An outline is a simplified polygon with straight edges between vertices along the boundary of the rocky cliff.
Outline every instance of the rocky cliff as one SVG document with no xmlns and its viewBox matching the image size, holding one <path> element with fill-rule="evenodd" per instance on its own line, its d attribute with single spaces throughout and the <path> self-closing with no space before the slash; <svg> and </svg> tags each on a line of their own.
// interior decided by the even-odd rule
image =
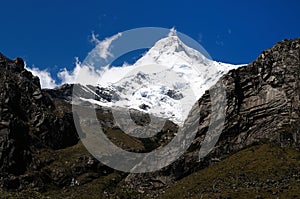
<svg viewBox="0 0 300 199">
<path fill-rule="evenodd" d="M 24 63 L 22 59 L 18 58 L 14 60 L 10 60 L 1 54 L 0 55 L 0 131 L 0 183 L 1 187 L 10 186 L 5 182 L 8 177 L 23 175 L 27 171 L 38 166 L 37 160 L 34 158 L 34 154 L 41 148 L 60 149 L 76 144 L 78 139 L 73 121 L 72 113 L 68 112 L 60 111 L 60 107 L 56 106 L 46 93 L 41 90 L 39 78 L 34 76 L 24 68 Z M 18 182 L 13 186 L 18 187 Z"/>
<path fill-rule="evenodd" d="M 217 162 L 228 164 L 228 156 L 256 144 L 271 143 L 283 148 L 289 147 L 299 151 L 299 128 L 300 120 L 299 116 L 300 72 L 300 39 L 281 41 L 271 48 L 265 51 L 253 62 L 246 66 L 230 71 L 218 81 L 225 87 L 226 97 L 225 118 L 224 127 L 221 122 L 213 124 L 215 129 L 223 129 L 217 143 L 208 155 L 199 161 L 199 152 L 209 128 L 211 119 L 217 116 L 212 110 L 211 94 L 218 88 L 213 87 L 203 95 L 190 113 L 190 117 L 186 120 L 184 129 L 192 125 L 199 126 L 196 138 L 186 153 L 171 165 L 156 172 L 143 174 L 129 174 L 114 171 L 102 165 L 89 154 L 78 140 L 71 113 L 70 100 L 72 85 L 66 85 L 54 90 L 41 90 L 38 78 L 33 77 L 31 73 L 25 70 L 23 61 L 19 58 L 13 61 L 1 55 L 0 63 L 0 185 L 4 188 L 24 190 L 29 188 L 43 187 L 43 191 L 49 194 L 50 187 L 55 186 L 54 193 L 64 196 L 74 197 L 83 195 L 90 196 L 115 196 L 122 195 L 126 198 L 139 197 L 153 197 L 164 192 L 165 188 L 171 187 L 173 183 L 204 169 Z M 124 134 L 114 124 L 112 116 L 108 109 L 98 107 L 97 115 L 104 125 L 107 136 L 112 139 L 115 144 L 131 151 L 147 151 L 168 142 L 177 128 L 171 121 L 157 137 L 146 140 L 137 139 Z M 134 113 L 138 121 L 143 121 L 144 114 Z M 222 97 L 215 97 L 215 104 L 221 103 Z M 63 186 L 66 192 L 60 192 Z"/>
<path fill-rule="evenodd" d="M 227 101 L 226 110 L 226 116 L 224 126 L 218 142 L 213 148 L 209 155 L 199 161 L 199 152 L 209 128 L 211 117 L 218 117 L 215 112 L 211 113 L 211 99 L 210 94 L 215 92 L 219 88 L 213 87 L 198 101 L 198 105 L 194 109 L 200 108 L 200 118 L 193 123 L 199 123 L 199 130 L 194 142 L 185 155 L 171 165 L 155 173 L 141 174 L 130 174 L 126 180 L 129 187 L 138 189 L 142 192 L 148 189 L 155 189 L 167 186 L 173 182 L 178 180 L 217 161 L 221 161 L 225 157 L 254 144 L 267 142 L 276 143 L 283 147 L 292 147 L 299 150 L 300 145 L 299 140 L 300 136 L 299 132 L 300 116 L 299 108 L 300 80 L 300 39 L 294 40 L 285 40 L 278 43 L 273 47 L 265 51 L 253 62 L 246 66 L 230 71 L 219 80 L 226 90 L 226 97 Z M 214 106 L 222 103 L 222 97 L 217 95 Z M 214 130 L 222 129 L 222 123 L 214 123 Z M 191 125 L 191 122 L 184 125 Z M 217 106 L 214 110 L 218 110 Z M 198 112 L 194 110 L 190 112 Z"/>
</svg>

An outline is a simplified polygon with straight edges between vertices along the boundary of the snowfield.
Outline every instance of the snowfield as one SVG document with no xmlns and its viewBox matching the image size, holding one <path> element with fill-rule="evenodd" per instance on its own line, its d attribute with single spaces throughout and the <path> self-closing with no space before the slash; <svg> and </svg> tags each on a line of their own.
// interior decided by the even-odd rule
<svg viewBox="0 0 300 199">
<path fill-rule="evenodd" d="M 192 106 L 204 93 L 207 90 L 217 82 L 219 78 L 230 70 L 242 66 L 217 62 L 207 58 L 198 51 L 189 47 L 183 43 L 174 32 L 166 37 L 156 42 L 154 46 L 147 51 L 144 56 L 139 59 L 132 65 L 125 65 L 121 67 L 106 67 L 100 79 L 98 87 L 104 89 L 107 95 L 114 92 L 114 97 L 110 100 L 101 99 L 101 95 L 94 99 L 81 98 L 81 100 L 88 101 L 92 103 L 110 107 L 113 106 L 131 108 L 151 114 L 160 117 L 167 118 L 180 125 L 184 122 Z"/>
</svg>

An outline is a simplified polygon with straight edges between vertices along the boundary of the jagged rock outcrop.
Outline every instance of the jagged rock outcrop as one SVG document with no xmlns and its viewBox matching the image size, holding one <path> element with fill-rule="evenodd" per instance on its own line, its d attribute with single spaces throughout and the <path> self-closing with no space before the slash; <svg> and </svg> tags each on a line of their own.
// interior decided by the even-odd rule
<svg viewBox="0 0 300 199">
<path fill-rule="evenodd" d="M 231 71 L 220 80 L 226 85 L 227 95 L 226 124 L 219 143 L 220 148 L 219 151 L 224 151 L 231 152 L 244 147 L 253 143 L 265 140 L 278 143 L 283 146 L 292 146 L 298 149 L 300 136 L 299 131 L 300 114 L 299 110 L 300 78 L 300 39 L 294 40 L 285 40 L 280 42 L 270 49 L 263 51 L 261 55 L 252 63 L 244 67 Z"/>
<path fill-rule="evenodd" d="M 88 85 L 84 86 L 79 84 L 75 84 L 75 86 L 76 92 L 74 93 L 73 94 L 74 84 L 65 84 L 63 85 L 53 89 L 45 89 L 44 91 L 50 95 L 53 99 L 58 99 L 63 100 L 70 103 L 72 102 L 72 97 L 73 97 L 77 99 L 81 102 L 83 101 L 78 99 L 80 98 L 80 97 L 88 99 L 95 99 L 95 100 L 107 102 L 115 101 L 120 98 L 119 97 L 113 89 L 110 90 L 109 88 L 97 87 L 90 85 Z"/>
<path fill-rule="evenodd" d="M 171 165 L 155 173 L 141 174 L 130 174 L 126 180 L 129 187 L 137 189 L 141 191 L 155 189 L 165 187 L 173 181 L 181 178 L 191 173 L 207 166 L 214 161 L 220 161 L 224 155 L 229 155 L 241 149 L 256 143 L 263 142 L 274 142 L 282 146 L 291 146 L 297 149 L 300 147 L 300 135 L 299 131 L 300 127 L 300 103 L 299 99 L 300 93 L 300 39 L 294 40 L 285 40 L 278 43 L 270 49 L 263 51 L 261 55 L 253 62 L 246 66 L 230 71 L 219 80 L 225 86 L 227 102 L 226 111 L 226 116 L 223 130 L 218 142 L 209 154 L 199 162 L 199 152 L 209 127 L 211 118 L 218 116 L 211 112 L 211 104 L 210 93 L 216 91 L 215 87 L 206 92 L 198 102 L 200 109 L 200 119 L 194 122 L 199 122 L 199 129 L 195 141 L 190 147 L 187 153 Z M 218 106 L 218 102 L 221 103 L 221 97 L 217 97 L 216 101 L 213 105 Z M 221 129 L 220 124 L 214 124 L 216 129 Z"/>
<path fill-rule="evenodd" d="M 34 76 L 24 68 L 24 63 L 22 59 L 18 58 L 13 61 L 0 54 L 0 131 L 0 177 L 7 174 L 18 175 L 23 174 L 29 167 L 35 167 L 33 159 L 33 154 L 40 148 L 45 148 L 58 149 L 77 144 L 78 138 L 71 113 L 59 111 L 59 109 L 48 96 L 48 95 L 41 90 L 39 78 Z M 0 186 L 6 186 L 10 183 L 3 183 L 4 181 L 0 180 Z"/>
<path fill-rule="evenodd" d="M 190 112 L 191 117 L 187 119 L 184 128 L 188 129 L 192 125 L 198 125 L 196 138 L 185 154 L 172 164 L 156 172 L 141 174 L 133 174 L 121 173 L 118 183 L 113 176 L 113 186 L 120 182 L 121 186 L 126 191 L 130 188 L 142 193 L 146 192 L 149 197 L 154 197 L 161 189 L 186 176 L 226 157 L 248 146 L 261 142 L 269 142 L 276 143 L 283 147 L 289 146 L 299 150 L 300 100 L 300 39 L 281 41 L 273 47 L 263 52 L 255 61 L 248 65 L 231 71 L 219 80 L 224 85 L 226 94 L 226 116 L 224 126 L 219 140 L 210 153 L 199 161 L 199 151 L 207 134 L 211 119 L 218 116 L 218 113 L 212 111 L 211 93 L 216 91 L 214 87 L 207 91 Z M 12 61 L 0 54 L 0 187 L 11 189 L 43 188 L 45 184 L 51 184 L 60 188 L 88 183 L 103 176 L 116 172 L 103 165 L 84 150 L 84 146 L 80 143 L 72 147 L 66 148 L 77 143 L 78 139 L 74 125 L 71 111 L 72 91 L 74 85 L 64 85 L 56 89 L 41 90 L 39 80 L 24 68 L 24 62 L 19 58 Z M 115 126 L 111 112 L 108 108 L 97 106 L 96 113 L 108 138 L 112 140 L 116 145 L 129 151 L 146 152 L 152 150 L 159 145 L 163 147 L 174 137 L 177 126 L 171 122 L 154 138 L 141 140 L 125 135 L 120 129 Z M 109 101 L 118 96 L 110 95 L 106 90 L 89 87 L 78 87 L 82 90 L 78 93 L 88 98 L 95 98 L 95 94 L 88 89 L 96 90 L 101 98 Z M 149 116 L 134 110 L 130 112 L 137 125 L 149 124 Z M 216 110 L 220 109 L 222 96 L 214 97 Z M 168 97 L 181 98 L 180 94 L 168 90 Z M 98 121 L 90 121 L 80 121 L 85 125 L 92 127 Z M 215 122 L 214 129 L 222 129 L 222 123 Z M 77 103 L 87 103 L 86 108 L 94 108 L 91 103 L 79 101 Z M 105 186 L 111 187 L 111 183 Z"/>
</svg>

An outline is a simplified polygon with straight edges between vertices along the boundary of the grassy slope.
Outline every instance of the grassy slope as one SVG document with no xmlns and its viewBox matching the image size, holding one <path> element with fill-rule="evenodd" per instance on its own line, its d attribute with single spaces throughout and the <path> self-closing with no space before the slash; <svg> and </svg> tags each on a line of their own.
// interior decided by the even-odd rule
<svg viewBox="0 0 300 199">
<path fill-rule="evenodd" d="M 211 166 L 205 169 L 192 174 L 180 180 L 167 189 L 164 194 L 160 195 L 160 198 L 256 198 L 281 198 L 285 199 L 290 198 L 300 198 L 300 153 L 293 149 L 281 147 L 269 144 L 263 144 L 245 149 L 236 153 L 222 161 Z M 126 174 L 116 172 L 112 173 L 93 180 L 82 185 L 60 189 L 54 187 L 45 193 L 41 194 L 32 190 L 28 190 L 20 192 L 0 192 L 0 198 L 96 198 L 116 198 L 115 196 L 124 196 L 120 198 L 135 198 L 134 193 L 128 190 L 116 189 L 117 185 L 121 183 Z M 66 167 L 65 162 L 70 162 L 88 153 L 80 142 L 78 145 L 57 151 L 57 154 L 48 154 L 52 156 L 57 155 L 56 160 L 50 165 L 51 169 L 56 169 Z M 113 196 L 107 197 L 112 194 Z"/>
<path fill-rule="evenodd" d="M 124 174 L 119 172 L 115 172 L 107 174 L 109 175 L 99 177 L 93 180 L 93 176 L 92 175 L 91 180 L 81 184 L 80 186 L 72 186 L 66 187 L 62 189 L 55 186 L 56 185 L 51 185 L 47 187 L 48 191 L 43 193 L 40 193 L 36 191 L 31 189 L 25 190 L 18 192 L 12 192 L 0 191 L 0 198 L 51 198 L 56 199 L 63 198 L 61 199 L 70 198 L 108 198 L 106 197 L 110 192 L 115 192 L 114 187 L 124 178 Z M 64 172 L 68 173 L 71 165 L 76 164 L 82 164 L 77 160 L 80 158 L 90 156 L 88 152 L 85 148 L 80 141 L 77 145 L 56 151 L 48 150 L 41 151 L 39 156 L 46 161 L 48 159 L 51 163 L 42 170 L 47 170 Z M 88 178 L 83 175 L 88 175 L 92 173 L 85 173 L 78 177 L 78 181 L 81 177 Z"/>
<path fill-rule="evenodd" d="M 165 192 L 160 198 L 234 198 L 281 198 L 285 199 L 292 198 L 300 198 L 300 154 L 299 152 L 289 148 L 282 148 L 278 146 L 267 144 L 262 144 L 264 145 L 253 146 L 238 152 L 221 162 L 215 164 L 205 169 L 195 173 L 177 182 L 168 189 Z"/>
</svg>

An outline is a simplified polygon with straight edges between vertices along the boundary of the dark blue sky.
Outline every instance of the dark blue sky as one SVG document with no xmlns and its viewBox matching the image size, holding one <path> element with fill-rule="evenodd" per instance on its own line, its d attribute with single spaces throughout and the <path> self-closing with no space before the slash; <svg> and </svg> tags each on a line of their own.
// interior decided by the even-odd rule
<svg viewBox="0 0 300 199">
<path fill-rule="evenodd" d="M 0 22 L 0 52 L 11 58 L 18 57 L 24 58 L 29 66 L 34 65 L 42 69 L 47 68 L 54 74 L 61 68 L 73 68 L 76 56 L 82 61 L 94 46 L 90 41 L 92 32 L 98 34 L 100 40 L 113 35 L 119 32 L 134 28 L 150 26 L 169 28 L 174 27 L 179 31 L 199 41 L 211 56 L 215 60 L 232 63 L 247 63 L 253 61 L 261 51 L 272 46 L 277 42 L 283 39 L 300 37 L 300 0 L 282 0 L 222 1 L 209 0 L 205 1 L 196 0 L 174 1 L 153 0 L 149 1 L 103 1 L 98 0 L 72 1 L 41 1 L 28 0 L 24 1 L 1 1 Z"/>
</svg>

